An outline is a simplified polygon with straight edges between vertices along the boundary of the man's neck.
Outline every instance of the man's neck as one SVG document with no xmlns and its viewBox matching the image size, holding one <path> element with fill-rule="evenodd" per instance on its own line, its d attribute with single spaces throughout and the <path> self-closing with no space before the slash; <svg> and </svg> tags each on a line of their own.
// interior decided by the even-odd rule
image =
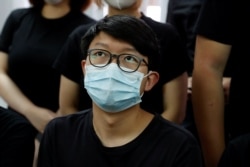
<svg viewBox="0 0 250 167">
<path fill-rule="evenodd" d="M 99 110 L 95 110 L 95 108 L 93 108 L 93 125 L 96 133 L 99 138 L 102 142 L 104 146 L 111 147 L 120 146 L 125 144 L 133 140 L 140 135 L 142 131 L 146 128 L 153 118 L 153 115 L 143 110 L 138 107 L 136 107 L 125 111 L 123 111 L 119 113 L 107 113 L 104 111 Z"/>
</svg>

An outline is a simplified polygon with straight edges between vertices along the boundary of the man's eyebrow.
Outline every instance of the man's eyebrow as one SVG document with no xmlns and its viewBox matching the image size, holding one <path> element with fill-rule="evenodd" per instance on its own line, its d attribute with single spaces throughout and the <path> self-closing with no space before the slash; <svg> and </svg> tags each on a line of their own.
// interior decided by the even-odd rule
<svg viewBox="0 0 250 167">
<path fill-rule="evenodd" d="M 107 44 L 99 42 L 97 42 L 97 44 L 96 42 L 94 46 L 98 46 L 107 47 L 105 48 L 109 47 Z"/>
<path fill-rule="evenodd" d="M 121 52 L 125 52 L 130 51 L 135 52 L 139 54 L 141 54 L 133 47 L 123 47 L 125 48 L 121 49 Z M 109 47 L 109 45 L 101 42 L 98 42 L 93 45 L 94 47 L 98 46 L 103 47 L 108 49 Z"/>
</svg>

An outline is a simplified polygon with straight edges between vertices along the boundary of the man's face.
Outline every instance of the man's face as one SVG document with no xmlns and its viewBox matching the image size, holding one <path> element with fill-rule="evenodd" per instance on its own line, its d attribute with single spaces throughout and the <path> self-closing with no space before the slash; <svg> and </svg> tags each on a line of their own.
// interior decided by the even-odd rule
<svg viewBox="0 0 250 167">
<path fill-rule="evenodd" d="M 147 57 L 146 57 L 142 55 L 130 44 L 126 42 L 119 40 L 118 40 L 107 34 L 103 32 L 100 32 L 93 40 L 90 44 L 89 49 L 89 50 L 98 49 L 99 49 L 110 52 L 112 54 L 119 55 L 124 54 L 129 55 L 133 55 L 140 59 L 144 59 L 136 71 L 138 71 L 144 74 L 145 76 L 148 72 L 148 68 L 146 64 L 148 60 Z M 91 65 L 89 58 L 89 56 L 88 55 L 85 63 L 84 66 L 87 65 Z M 116 58 L 112 58 L 111 62 L 109 63 L 117 63 L 117 56 Z M 143 79 L 142 84 L 143 85 L 145 84 L 146 79 Z M 135 61 L 132 59 L 128 59 L 128 61 Z M 85 75 L 85 69 L 83 66 L 83 71 Z M 142 87 L 141 90 L 145 86 L 140 86 Z M 120 63 L 121 65 L 121 60 Z"/>
</svg>

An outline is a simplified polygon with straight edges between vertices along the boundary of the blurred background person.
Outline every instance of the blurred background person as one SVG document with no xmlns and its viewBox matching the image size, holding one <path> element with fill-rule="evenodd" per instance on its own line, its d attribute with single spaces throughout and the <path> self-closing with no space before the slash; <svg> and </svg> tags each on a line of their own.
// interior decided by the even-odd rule
<svg viewBox="0 0 250 167">
<path fill-rule="evenodd" d="M 191 132 L 195 135 L 198 140 L 197 132 L 193 116 L 193 110 L 191 98 L 192 92 L 192 78 L 193 64 L 194 54 L 195 40 L 196 36 L 194 31 L 196 25 L 200 10 L 203 0 L 169 0 L 168 2 L 166 22 L 170 23 L 176 28 L 180 35 L 185 45 L 187 51 L 187 55 L 189 60 L 188 69 L 188 85 L 187 94 L 188 92 L 186 111 L 186 116 L 182 124 L 182 126 L 189 130 Z"/>
<path fill-rule="evenodd" d="M 53 69 L 52 65 L 68 36 L 77 26 L 95 21 L 83 13 L 89 6 L 92 0 L 30 0 L 32 6 L 28 8 L 16 9 L 10 13 L 6 21 L 0 36 L 0 95 L 5 101 L 10 112 L 16 112 L 22 115 L 25 120 L 32 124 L 34 128 L 34 133 L 42 133 L 47 123 L 57 115 L 55 113 L 58 109 L 58 97 L 59 91 L 60 75 L 57 71 Z"/>
<path fill-rule="evenodd" d="M 223 152 L 226 148 L 227 142 L 240 136 L 250 132 L 250 126 L 248 110 L 249 110 L 249 99 L 247 95 L 250 94 L 249 89 L 250 82 L 247 78 L 249 71 L 248 55 L 250 55 L 250 50 L 248 42 L 250 35 L 250 27 L 247 21 L 242 22 L 242 20 L 249 20 L 249 6 L 246 2 L 240 3 L 233 3 L 236 1 L 230 0 L 205 0 L 202 7 L 198 22 L 196 31 L 197 35 L 196 41 L 192 87 L 193 91 L 192 99 L 193 101 L 195 121 L 204 155 L 205 163 L 207 167 L 217 167 L 219 161 Z M 225 111 L 225 104 L 227 103 L 222 83 L 226 65 L 231 58 L 231 81 L 229 95 L 228 107 Z"/>
<path fill-rule="evenodd" d="M 201 7 L 204 0 L 169 0 L 167 14 L 166 21 L 172 24 L 176 28 L 180 35 L 186 46 L 188 57 L 190 61 L 188 68 L 188 90 L 187 88 L 188 95 L 186 115 L 185 119 L 181 125 L 190 130 L 198 139 L 197 131 L 193 115 L 192 94 L 192 75 L 194 60 L 194 55 L 196 35 L 195 30 L 197 23 Z M 224 76 L 222 82 L 224 90 L 225 98 L 228 99 L 230 83 L 232 71 L 231 63 L 231 59 L 229 59 L 225 68 L 223 76 Z M 225 103 L 225 110 L 228 106 L 228 102 Z"/>
</svg>

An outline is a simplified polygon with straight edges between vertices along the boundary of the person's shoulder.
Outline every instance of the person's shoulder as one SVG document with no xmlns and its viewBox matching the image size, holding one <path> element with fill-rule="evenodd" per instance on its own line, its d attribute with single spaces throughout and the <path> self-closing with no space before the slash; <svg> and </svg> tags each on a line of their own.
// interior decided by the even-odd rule
<svg viewBox="0 0 250 167">
<path fill-rule="evenodd" d="M 33 8 L 17 8 L 19 9 L 15 9 L 11 12 L 11 16 L 17 19 L 19 19 L 23 17 L 23 16 L 28 14 L 32 12 L 33 10 Z"/>
<path fill-rule="evenodd" d="M 75 21 L 77 23 L 81 23 L 81 25 L 90 24 L 88 23 L 96 22 L 96 20 L 84 13 L 80 11 L 77 11 L 71 10 L 69 14 L 67 15 L 70 17 L 68 17 L 71 21 Z"/>
<path fill-rule="evenodd" d="M 92 22 L 85 24 L 83 24 L 75 28 L 71 33 L 69 37 L 72 38 L 77 38 L 81 39 L 81 38 L 87 31 L 90 27 L 96 23 L 96 21 L 92 21 Z"/>
<path fill-rule="evenodd" d="M 7 23 L 8 25 L 17 28 L 22 21 L 26 16 L 32 15 L 31 12 L 32 14 L 32 9 L 31 7 L 29 8 L 18 8 L 11 11 L 8 17 L 6 25 Z M 12 27 L 8 27 L 10 28 Z"/>
<path fill-rule="evenodd" d="M 52 126 L 63 127 L 73 124 L 71 123 L 78 124 L 80 120 L 81 121 L 85 119 L 88 115 L 92 113 L 92 109 L 88 109 L 86 110 L 80 111 L 73 114 L 68 115 L 64 116 L 60 116 L 53 119 L 49 122 L 48 126 Z"/>
<path fill-rule="evenodd" d="M 31 10 L 33 8 L 18 8 L 16 9 L 15 9 L 11 12 L 15 14 L 20 14 L 25 13 Z"/>
<path fill-rule="evenodd" d="M 142 14 L 141 19 L 148 24 L 151 28 L 155 28 L 157 27 L 158 29 L 162 29 L 166 30 L 171 29 L 169 30 L 173 29 L 173 25 L 167 22 L 163 22 L 165 23 L 158 21 L 157 21 L 153 19 L 152 18 L 147 16 L 143 13 L 140 14 Z"/>
<path fill-rule="evenodd" d="M 169 134 L 171 136 L 175 139 L 177 140 L 179 139 L 183 141 L 187 141 L 195 145 L 197 145 L 197 140 L 193 134 L 189 131 L 180 125 L 178 124 L 176 124 L 165 119 L 161 116 L 159 114 L 159 118 L 158 118 L 162 124 L 162 130 Z"/>
<path fill-rule="evenodd" d="M 98 21 L 94 21 L 90 22 L 90 23 L 78 26 L 73 32 L 74 33 L 84 33 L 93 25 Z"/>
<path fill-rule="evenodd" d="M 147 16 L 142 13 L 141 19 L 147 24 L 148 24 L 155 33 L 162 38 L 168 36 L 166 37 L 171 38 L 171 36 L 175 36 L 178 35 L 177 31 L 173 25 L 167 22 L 162 23 L 164 22 L 157 21 Z"/>
<path fill-rule="evenodd" d="M 15 9 L 11 12 L 12 14 L 13 15 L 17 15 L 15 16 L 22 15 L 35 11 L 34 10 L 34 8 L 33 7 L 29 7 L 27 8 L 19 8 Z"/>
</svg>

